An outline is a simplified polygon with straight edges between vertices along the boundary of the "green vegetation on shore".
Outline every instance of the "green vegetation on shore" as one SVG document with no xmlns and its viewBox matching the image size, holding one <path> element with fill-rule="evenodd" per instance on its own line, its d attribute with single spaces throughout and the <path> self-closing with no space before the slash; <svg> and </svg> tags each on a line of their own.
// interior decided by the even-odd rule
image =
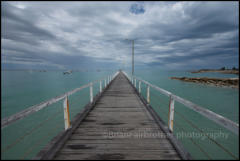
<svg viewBox="0 0 240 161">
<path fill-rule="evenodd" d="M 195 71 L 191 71 L 191 73 L 196 73 L 211 72 L 218 72 L 226 74 L 235 74 L 239 75 L 239 69 L 235 67 L 234 67 L 231 69 L 227 69 L 224 67 L 223 67 L 219 69 L 202 69 Z"/>
</svg>

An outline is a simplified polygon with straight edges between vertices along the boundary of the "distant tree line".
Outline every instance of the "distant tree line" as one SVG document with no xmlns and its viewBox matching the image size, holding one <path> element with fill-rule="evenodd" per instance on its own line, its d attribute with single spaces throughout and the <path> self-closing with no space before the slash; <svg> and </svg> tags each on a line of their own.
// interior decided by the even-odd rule
<svg viewBox="0 0 240 161">
<path fill-rule="evenodd" d="M 224 67 L 221 67 L 223 68 L 220 68 L 220 70 L 229 70 Z M 233 70 L 237 70 L 239 69 L 234 66 L 232 69 Z"/>
</svg>

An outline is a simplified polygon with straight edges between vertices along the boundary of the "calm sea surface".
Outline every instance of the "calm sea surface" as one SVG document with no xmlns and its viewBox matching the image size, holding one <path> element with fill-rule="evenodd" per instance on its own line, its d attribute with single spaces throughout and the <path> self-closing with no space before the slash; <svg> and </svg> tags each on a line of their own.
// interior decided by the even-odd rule
<svg viewBox="0 0 240 161">
<path fill-rule="evenodd" d="M 50 71 L 44 72 L 12 71 L 2 71 L 1 74 L 1 118 L 7 117 L 33 105 L 41 103 L 41 102 L 60 95 L 90 82 L 107 76 L 114 73 L 113 71 L 89 72 L 75 72 L 64 76 L 62 72 Z M 239 158 L 239 138 L 234 134 L 217 125 L 211 121 L 194 112 L 181 104 L 175 102 L 174 127 L 174 134 L 183 144 L 186 150 L 190 152 L 195 159 L 230 159 Z M 238 77 L 238 75 L 214 73 L 202 73 L 194 74 L 184 71 L 164 71 L 159 69 L 149 70 L 136 70 L 135 75 L 179 96 L 203 107 L 211 110 L 235 122 L 239 123 L 239 89 L 225 88 L 184 82 L 168 79 L 172 76 L 207 77 Z M 30 159 L 55 136 L 64 129 L 62 100 L 5 128 L 1 132 L 1 159 Z M 69 97 L 70 105 L 70 114 L 71 120 L 89 101 L 89 87 Z M 151 88 L 151 104 L 165 122 L 167 122 L 168 116 L 168 110 L 169 98 L 160 94 Z M 94 95 L 99 91 L 99 83 L 94 85 Z M 142 87 L 142 93 L 146 98 L 146 89 L 144 85 Z M 209 140 L 208 136 L 221 144 L 221 148 L 213 141 Z M 205 135 L 201 132 L 199 130 L 205 131 Z"/>
</svg>

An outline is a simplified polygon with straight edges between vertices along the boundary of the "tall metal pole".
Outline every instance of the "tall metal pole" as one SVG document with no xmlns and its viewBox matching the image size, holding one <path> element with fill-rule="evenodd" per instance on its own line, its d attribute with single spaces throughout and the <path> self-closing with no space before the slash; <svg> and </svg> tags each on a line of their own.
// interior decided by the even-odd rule
<svg viewBox="0 0 240 161">
<path fill-rule="evenodd" d="M 134 40 L 126 39 L 124 40 L 132 41 L 132 77 L 134 74 Z"/>
<path fill-rule="evenodd" d="M 132 77 L 134 74 L 134 40 L 132 40 Z"/>
</svg>

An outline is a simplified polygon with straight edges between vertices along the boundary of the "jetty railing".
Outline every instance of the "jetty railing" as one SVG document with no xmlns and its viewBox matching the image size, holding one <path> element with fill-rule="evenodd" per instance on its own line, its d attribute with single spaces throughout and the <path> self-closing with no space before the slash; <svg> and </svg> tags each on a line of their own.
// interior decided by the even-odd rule
<svg viewBox="0 0 240 161">
<path fill-rule="evenodd" d="M 239 125 L 236 123 L 224 117 L 198 105 L 188 100 L 182 98 L 170 92 L 150 83 L 147 81 L 132 75 L 129 76 L 126 72 L 123 72 L 132 84 L 136 89 L 140 95 L 145 96 L 146 101 L 150 106 L 151 102 L 151 98 L 157 95 L 150 91 L 151 88 L 169 99 L 169 104 L 166 103 L 162 106 L 168 106 L 168 112 L 164 111 L 160 108 L 161 112 L 159 112 L 168 116 L 166 123 L 168 127 L 170 133 L 174 133 L 173 128 L 174 124 L 176 124 L 178 129 L 183 130 L 181 131 L 188 132 L 183 128 L 179 126 L 179 122 L 174 122 L 174 113 L 177 113 L 177 115 L 191 126 L 191 128 L 197 129 L 198 132 L 202 134 L 208 139 L 215 144 L 232 158 L 236 159 L 240 158 L 239 157 L 238 153 L 237 155 L 232 152 L 221 144 L 212 138 L 204 131 L 192 121 L 186 118 L 188 117 L 183 114 L 179 113 L 175 108 L 176 104 L 176 102 L 183 105 L 189 109 L 190 110 L 194 111 L 199 114 L 204 118 L 206 118 L 212 121 L 221 127 L 222 127 L 228 130 L 234 134 L 238 137 L 239 135 Z M 206 158 L 211 159 L 212 159 L 206 150 L 195 142 L 194 139 L 190 138 L 190 141 L 201 150 L 201 152 L 205 154 Z M 161 102 L 160 103 L 165 102 L 160 100 L 160 99 L 162 99 L 158 97 L 159 101 L 155 99 L 155 102 Z M 143 91 L 143 85 L 145 85 L 145 91 Z M 159 103 L 156 103 L 157 105 L 159 107 Z M 147 93 L 142 93 L 145 92 Z"/>
<path fill-rule="evenodd" d="M 117 75 L 119 72 L 118 70 L 117 72 L 101 79 L 88 83 L 70 91 L 46 101 L 43 102 L 37 105 L 32 106 L 26 109 L 8 117 L 1 119 L 1 126 L 2 134 L 7 127 L 11 128 L 17 124 L 22 120 L 25 121 L 25 119 L 33 121 L 30 119 L 28 119 L 30 116 L 35 115 L 40 112 L 46 116 L 47 115 L 44 111 L 44 109 L 52 109 L 47 107 L 51 106 L 53 108 L 51 105 L 59 103 L 63 100 L 63 110 L 59 109 L 59 104 L 56 110 L 58 111 L 52 111 L 53 115 L 42 121 L 40 119 L 35 121 L 37 125 L 34 126 L 29 129 L 23 132 L 18 136 L 16 136 L 18 132 L 16 134 L 11 140 L 9 145 L 5 145 L 2 142 L 2 146 L 6 146 L 1 148 L 1 152 L 2 156 L 6 154 L 11 156 L 12 158 L 2 158 L 5 159 L 23 159 L 27 157 L 27 154 L 30 154 L 32 147 L 28 148 L 29 151 L 25 151 L 22 149 L 18 151 L 23 150 L 25 152 L 18 152 L 24 154 L 19 154 L 21 157 L 17 157 L 18 154 L 14 154 L 17 156 L 12 156 L 10 150 L 17 146 L 22 142 L 22 143 L 26 144 L 27 137 L 30 137 L 35 132 L 43 134 L 47 136 L 47 137 L 52 136 L 53 138 L 53 134 L 51 131 L 55 131 L 59 129 L 63 124 L 58 124 L 60 123 L 54 124 L 52 120 L 61 114 L 61 113 L 65 113 L 62 117 L 64 121 L 64 128 L 66 130 L 71 129 L 70 112 L 78 113 L 81 112 L 79 108 L 77 109 L 72 109 L 75 111 L 71 111 L 71 105 L 75 107 L 76 103 L 84 99 L 85 101 L 86 97 L 84 98 L 78 98 L 75 102 L 69 101 L 69 97 L 85 89 L 89 88 L 89 99 L 88 103 L 92 105 L 94 96 L 98 94 L 101 94 L 104 90 L 111 82 Z M 50 131 L 41 131 L 39 130 L 42 126 L 47 124 L 50 128 Z M 46 137 L 42 141 L 40 137 L 38 142 L 45 141 Z M 4 141 L 10 139 L 8 138 L 4 138 Z M 21 123 L 21 127 L 26 125 Z M 10 129 L 12 135 L 13 135 L 12 129 Z M 31 146 L 38 146 L 37 144 Z M 41 116 L 37 117 L 41 119 Z M 6 136 L 4 137 L 8 137 L 6 132 Z M 52 129 L 51 127 L 52 124 Z"/>
<path fill-rule="evenodd" d="M 42 109 L 52 104 L 62 100 L 64 99 L 64 110 L 69 109 L 68 100 L 68 96 L 69 96 L 79 91 L 88 87 L 90 87 L 90 102 L 94 101 L 93 100 L 93 84 L 100 83 L 99 88 L 100 88 L 100 92 L 102 92 L 102 81 L 104 81 L 105 85 L 105 87 L 113 80 L 118 73 L 117 71 L 113 76 L 111 75 L 107 76 L 107 78 L 105 78 L 91 82 L 87 84 L 75 89 L 64 94 L 43 102 L 37 105 L 32 106 L 11 116 L 8 117 L 1 120 L 1 127 L 2 129 L 7 126 L 13 123 L 18 120 L 22 119 L 33 113 L 37 112 Z M 67 115 L 66 113 L 66 117 L 69 117 L 69 111 Z M 69 121 L 69 118 L 65 118 L 68 119 Z M 70 126 L 68 125 L 67 125 L 68 127 Z"/>
</svg>

